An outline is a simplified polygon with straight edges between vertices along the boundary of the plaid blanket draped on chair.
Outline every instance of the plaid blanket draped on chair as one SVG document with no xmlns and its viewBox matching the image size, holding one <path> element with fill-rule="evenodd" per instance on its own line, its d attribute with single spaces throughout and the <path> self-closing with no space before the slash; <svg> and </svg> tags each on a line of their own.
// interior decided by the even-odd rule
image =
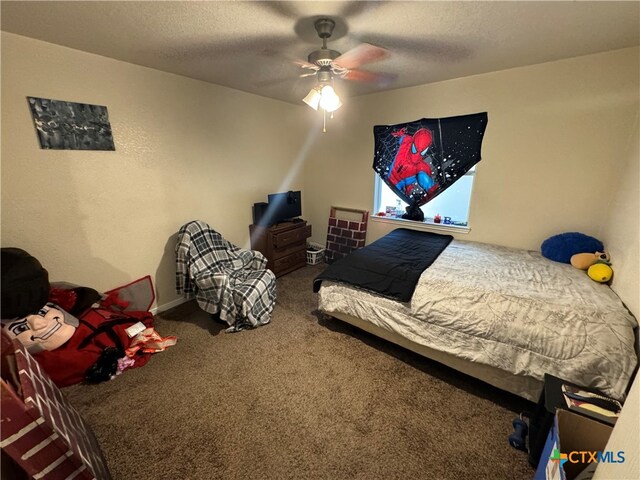
<svg viewBox="0 0 640 480">
<path fill-rule="evenodd" d="M 199 305 L 204 311 L 214 314 L 219 312 L 221 320 L 225 321 L 230 325 L 229 332 L 260 326 L 269 322 L 276 298 L 276 286 L 275 275 L 266 268 L 267 260 L 260 252 L 242 249 L 230 243 L 203 221 L 192 221 L 182 226 L 179 231 L 176 249 L 176 289 L 179 294 L 186 295 L 194 294 Z"/>
</svg>

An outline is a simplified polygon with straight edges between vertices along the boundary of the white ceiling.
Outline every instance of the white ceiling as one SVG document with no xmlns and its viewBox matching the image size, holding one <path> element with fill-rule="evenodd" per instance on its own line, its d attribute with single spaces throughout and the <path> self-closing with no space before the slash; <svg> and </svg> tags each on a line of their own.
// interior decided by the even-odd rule
<svg viewBox="0 0 640 480">
<path fill-rule="evenodd" d="M 179 2 L 141 1 L 137 2 L 85 1 L 1 1 L 1 26 L 2 30 L 225 86 L 298 104 L 314 83 L 314 78 L 298 78 L 302 70 L 293 60 L 306 60 L 307 54 L 321 46 L 312 22 L 320 16 L 332 17 L 337 23 L 334 35 L 329 41 L 329 48 L 344 52 L 364 41 L 384 47 L 391 52 L 390 58 L 364 66 L 365 70 L 397 74 L 396 80 L 388 85 L 339 81 L 336 87 L 340 94 L 357 95 L 388 89 L 399 88 L 638 45 L 640 41 L 640 2 L 561 2 L 555 1 L 533 2 L 349 2 L 187 1 Z"/>
</svg>

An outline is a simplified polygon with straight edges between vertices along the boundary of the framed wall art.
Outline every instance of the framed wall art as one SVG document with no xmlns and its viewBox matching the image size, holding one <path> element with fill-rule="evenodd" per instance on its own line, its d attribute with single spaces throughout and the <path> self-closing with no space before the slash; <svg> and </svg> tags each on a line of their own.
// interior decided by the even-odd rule
<svg viewBox="0 0 640 480">
<path fill-rule="evenodd" d="M 40 144 L 41 149 L 78 150 L 115 150 L 110 123 L 106 106 L 95 105 L 32 97 L 27 97 L 30 109 Z"/>
</svg>

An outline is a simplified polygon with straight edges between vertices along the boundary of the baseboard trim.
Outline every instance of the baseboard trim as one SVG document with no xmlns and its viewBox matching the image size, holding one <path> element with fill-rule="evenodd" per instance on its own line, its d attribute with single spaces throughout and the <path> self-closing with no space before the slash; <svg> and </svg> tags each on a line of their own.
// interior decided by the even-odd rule
<svg viewBox="0 0 640 480">
<path fill-rule="evenodd" d="M 170 302 L 151 308 L 150 312 L 155 315 L 161 312 L 163 312 L 187 302 L 193 298 L 187 298 L 181 297 Z"/>
</svg>

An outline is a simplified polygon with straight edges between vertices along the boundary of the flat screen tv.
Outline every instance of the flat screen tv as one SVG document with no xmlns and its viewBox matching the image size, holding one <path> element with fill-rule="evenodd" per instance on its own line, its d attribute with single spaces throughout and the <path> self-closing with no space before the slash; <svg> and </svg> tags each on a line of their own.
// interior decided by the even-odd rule
<svg viewBox="0 0 640 480">
<path fill-rule="evenodd" d="M 267 209 L 268 223 L 272 225 L 275 224 L 300 217 L 302 213 L 301 208 L 301 191 L 289 191 L 289 192 L 270 194 L 268 196 L 268 205 Z"/>
</svg>

